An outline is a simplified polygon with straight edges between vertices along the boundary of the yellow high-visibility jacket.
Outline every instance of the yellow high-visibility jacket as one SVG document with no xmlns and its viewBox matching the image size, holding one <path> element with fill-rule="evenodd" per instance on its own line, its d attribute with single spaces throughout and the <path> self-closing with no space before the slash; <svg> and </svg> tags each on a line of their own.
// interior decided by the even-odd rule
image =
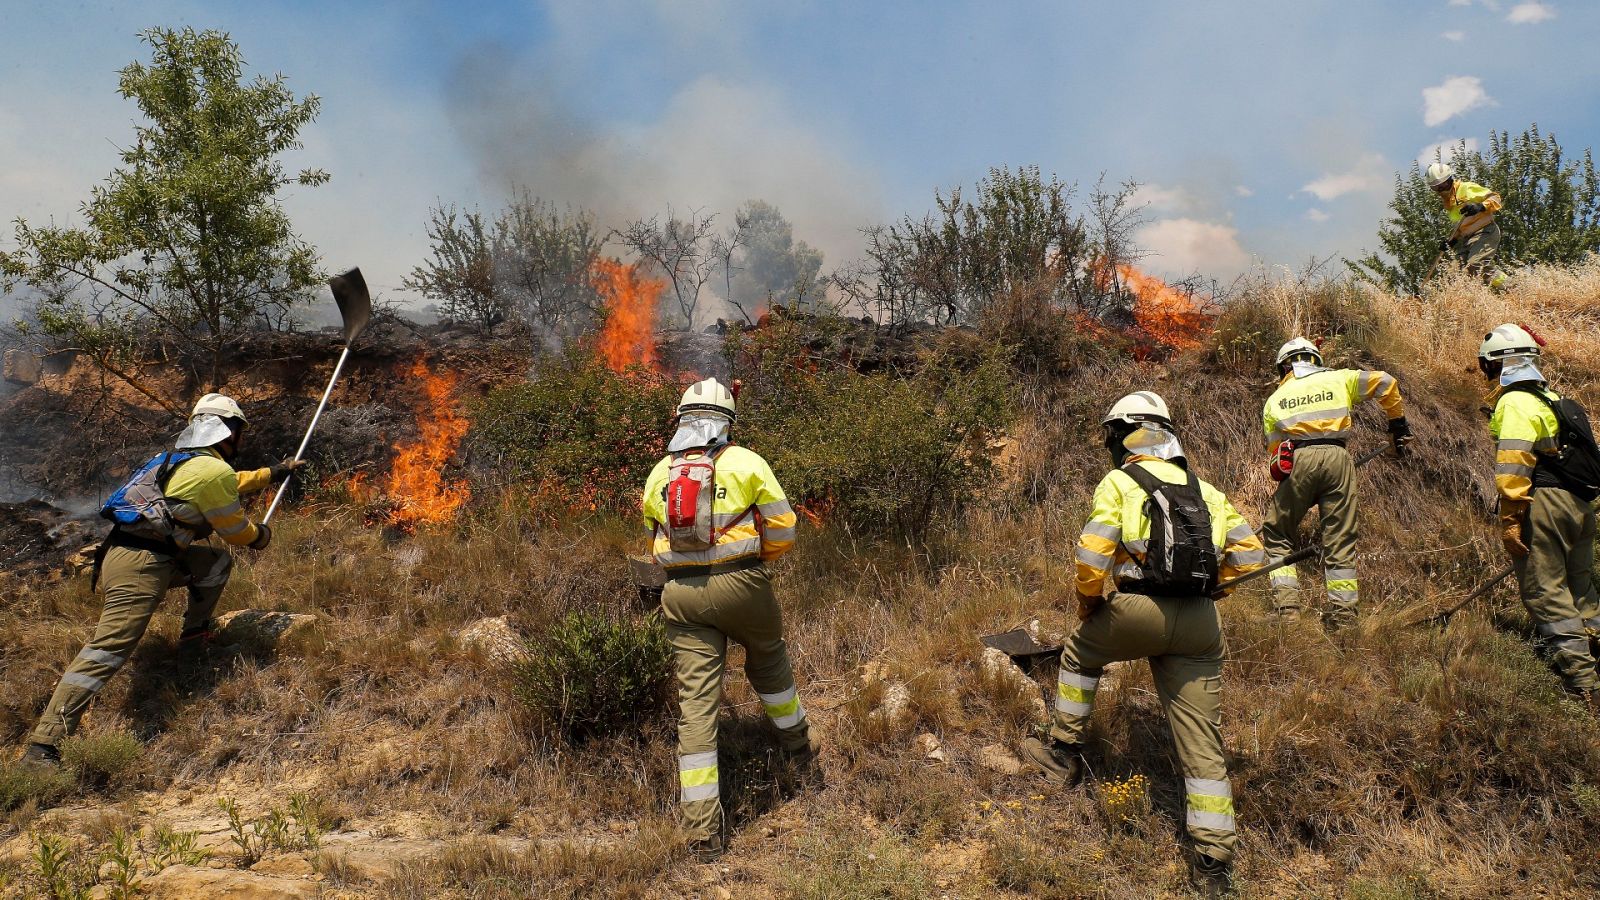
<svg viewBox="0 0 1600 900">
<path fill-rule="evenodd" d="M 1323 369 L 1299 378 L 1292 373 L 1286 375 L 1264 405 L 1263 422 L 1270 453 L 1276 453 L 1279 444 L 1285 440 L 1310 438 L 1329 439 L 1347 439 L 1352 431 L 1352 410 L 1363 401 L 1376 400 L 1391 421 L 1404 415 L 1403 401 L 1396 380 L 1386 372 L 1348 369 Z"/>
<path fill-rule="evenodd" d="M 1556 455 L 1560 451 L 1558 419 L 1547 404 L 1525 391 L 1502 388 L 1493 397 L 1495 406 L 1489 422 L 1489 431 L 1497 440 L 1495 479 L 1499 495 L 1506 500 L 1523 501 L 1531 499 L 1537 455 Z M 1560 396 L 1545 386 L 1541 392 L 1558 401 Z"/>
<path fill-rule="evenodd" d="M 672 456 L 663 457 L 648 477 L 642 497 L 642 511 L 651 535 L 654 558 L 671 574 L 675 570 L 728 564 L 751 560 L 772 561 L 789 551 L 794 546 L 797 517 L 768 463 L 754 451 L 735 445 L 721 450 L 715 460 L 716 493 L 713 503 L 713 526 L 718 536 L 710 550 L 682 552 L 671 549 L 666 527 L 666 496 Z"/>
<path fill-rule="evenodd" d="M 1078 592 L 1090 596 L 1102 596 L 1109 576 L 1117 584 L 1142 578 L 1141 560 L 1148 549 L 1150 522 L 1144 508 L 1149 495 L 1121 468 L 1110 472 L 1100 481 L 1093 496 L 1093 509 L 1079 539 L 1076 552 L 1076 584 Z M 1220 579 L 1232 579 L 1266 565 L 1265 548 L 1251 527 L 1221 491 L 1201 479 L 1200 489 L 1211 516 L 1213 541 L 1221 554 Z M 1187 472 L 1174 463 L 1135 453 L 1127 458 L 1167 483 L 1184 483 Z"/>
<path fill-rule="evenodd" d="M 195 539 L 205 537 L 213 531 L 231 545 L 248 545 L 258 537 L 258 530 L 241 509 L 241 495 L 259 491 L 270 485 L 270 468 L 236 472 L 214 449 L 204 449 L 196 456 L 176 466 L 170 474 L 164 491 L 173 518 L 182 526 L 175 538 L 180 546 L 186 546 Z"/>
<path fill-rule="evenodd" d="M 1446 212 L 1451 222 L 1456 223 L 1452 237 L 1464 237 L 1481 230 L 1493 222 L 1495 213 L 1502 208 L 1503 202 L 1500 196 L 1492 190 L 1472 182 L 1456 179 L 1453 193 L 1445 200 Z M 1472 202 L 1482 203 L 1485 208 L 1484 212 L 1463 222 L 1462 207 Z"/>
</svg>

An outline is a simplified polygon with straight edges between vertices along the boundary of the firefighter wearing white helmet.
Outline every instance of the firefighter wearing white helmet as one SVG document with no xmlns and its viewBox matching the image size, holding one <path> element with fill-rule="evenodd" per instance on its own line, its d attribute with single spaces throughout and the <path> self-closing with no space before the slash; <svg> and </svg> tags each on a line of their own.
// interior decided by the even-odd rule
<svg viewBox="0 0 1600 900">
<path fill-rule="evenodd" d="M 1451 233 L 1440 242 L 1440 253 L 1451 253 L 1470 272 L 1484 276 L 1492 286 L 1499 287 L 1505 279 L 1492 265 L 1501 240 L 1501 232 L 1494 215 L 1504 206 L 1501 197 L 1491 189 L 1459 178 L 1452 167 L 1437 160 L 1426 168 L 1425 179 L 1442 204 L 1453 227 Z"/>
<path fill-rule="evenodd" d="M 1598 706 L 1600 682 L 1590 636 L 1600 630 L 1600 603 L 1592 580 L 1596 527 L 1593 503 L 1600 488 L 1600 468 L 1584 409 L 1552 390 L 1538 365 L 1543 352 L 1538 338 L 1522 326 L 1506 322 L 1485 335 L 1477 357 L 1484 376 L 1497 382 L 1488 429 L 1497 441 L 1495 474 L 1503 546 L 1513 562 L 1522 600 L 1566 688 Z"/>
<path fill-rule="evenodd" d="M 232 558 L 227 549 L 207 542 L 213 534 L 228 544 L 263 549 L 272 537 L 266 525 L 252 523 L 241 508 L 240 498 L 282 479 L 302 463 L 287 462 L 268 468 L 235 472 L 230 463 L 238 450 L 248 421 L 236 400 L 210 392 L 196 403 L 187 426 L 174 442 L 174 449 L 158 454 L 138 468 L 124 486 L 112 494 L 100 513 L 113 523 L 111 532 L 96 554 L 94 583 L 106 596 L 95 635 L 67 667 L 33 733 L 23 760 L 34 765 L 51 766 L 59 763 L 58 743 L 74 731 L 87 707 L 131 655 L 143 635 L 154 611 L 170 587 L 187 587 L 188 600 L 178 647 L 187 653 L 199 649 L 210 638 L 212 616 L 231 572 Z"/>
<path fill-rule="evenodd" d="M 702 859 L 716 858 L 726 846 L 725 820 L 721 804 L 717 738 L 722 679 L 729 639 L 746 647 L 746 673 L 777 733 L 784 756 L 806 781 L 821 778 L 806 711 L 801 703 L 783 635 L 780 610 L 768 565 L 795 546 L 797 516 L 767 462 L 753 451 L 730 443 L 729 430 L 736 417 L 736 393 L 712 378 L 691 385 L 683 395 L 668 452 L 649 475 L 643 492 L 642 509 L 655 559 L 667 572 L 661 603 L 679 682 L 678 772 L 682 817 L 694 853 Z"/>
<path fill-rule="evenodd" d="M 1345 445 L 1353 433 L 1353 412 L 1362 402 L 1376 401 L 1388 417 L 1388 432 L 1396 454 L 1402 456 L 1411 436 L 1396 378 L 1380 370 L 1326 369 L 1320 348 L 1301 336 L 1284 343 L 1276 358 L 1280 384 L 1263 405 L 1263 423 L 1268 446 L 1270 474 L 1278 485 L 1261 530 L 1269 555 L 1279 559 L 1294 551 L 1293 542 L 1303 518 L 1313 506 L 1319 508 L 1326 598 L 1322 621 L 1330 630 L 1344 627 L 1355 619 L 1360 599 L 1356 560 L 1358 532 L 1355 465 Z M 1302 610 L 1298 570 L 1288 565 L 1271 575 L 1277 615 L 1284 621 L 1299 620 Z"/>
<path fill-rule="evenodd" d="M 1065 787 L 1078 781 L 1098 682 L 1106 664 L 1147 657 L 1169 721 L 1183 772 L 1194 877 L 1206 888 L 1227 887 L 1237 843 L 1233 801 L 1220 732 L 1221 682 L 1225 647 L 1212 593 L 1217 583 L 1264 566 L 1267 554 L 1251 527 L 1219 490 L 1191 474 L 1166 402 L 1156 393 L 1141 390 L 1119 399 L 1103 421 L 1105 444 L 1116 467 L 1096 486 L 1092 509 L 1076 547 L 1076 593 L 1081 626 L 1064 644 L 1049 739 L 1026 738 L 1020 749 L 1051 783 Z"/>
</svg>

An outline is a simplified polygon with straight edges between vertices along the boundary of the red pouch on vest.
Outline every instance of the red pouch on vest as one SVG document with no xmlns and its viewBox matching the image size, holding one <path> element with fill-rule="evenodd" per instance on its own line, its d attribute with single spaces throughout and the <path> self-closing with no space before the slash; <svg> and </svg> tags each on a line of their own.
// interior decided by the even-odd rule
<svg viewBox="0 0 1600 900">
<path fill-rule="evenodd" d="M 1269 469 L 1272 479 L 1276 482 L 1281 482 L 1288 478 L 1293 469 L 1293 457 L 1294 447 L 1292 442 L 1287 440 L 1280 443 Z"/>
</svg>

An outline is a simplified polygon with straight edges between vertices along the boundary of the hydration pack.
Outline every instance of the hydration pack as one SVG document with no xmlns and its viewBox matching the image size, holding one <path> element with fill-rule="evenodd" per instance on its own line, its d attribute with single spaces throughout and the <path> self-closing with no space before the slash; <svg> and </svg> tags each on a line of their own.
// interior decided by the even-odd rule
<svg viewBox="0 0 1600 900">
<path fill-rule="evenodd" d="M 1524 382 L 1512 386 L 1507 390 L 1519 390 L 1537 397 L 1547 405 L 1557 419 L 1559 450 L 1555 456 L 1538 455 L 1537 468 L 1547 471 L 1560 486 L 1586 502 L 1593 502 L 1600 494 L 1600 454 L 1589 418 L 1580 404 L 1568 398 L 1554 399 L 1535 385 Z"/>
<path fill-rule="evenodd" d="M 187 451 L 168 451 L 157 455 L 137 469 L 126 483 L 111 495 L 100 510 L 100 515 L 130 534 L 161 539 L 172 539 L 177 529 L 165 495 L 166 484 L 174 469 L 180 464 L 201 454 Z"/>
<path fill-rule="evenodd" d="M 1139 560 L 1142 578 L 1118 584 L 1121 590 L 1161 597 L 1209 597 L 1219 578 L 1220 556 L 1212 536 L 1212 518 L 1197 478 L 1185 471 L 1186 482 L 1173 484 L 1162 480 L 1135 463 L 1122 468 L 1146 493 L 1145 512 L 1150 525 L 1147 551 L 1143 560 Z"/>
<path fill-rule="evenodd" d="M 695 449 L 672 455 L 665 495 L 665 526 L 670 547 L 675 552 L 698 552 L 712 549 L 721 536 L 745 518 L 752 510 L 747 510 L 725 528 L 716 529 L 714 507 L 718 489 L 716 482 L 716 457 L 727 445 L 714 449 Z"/>
</svg>

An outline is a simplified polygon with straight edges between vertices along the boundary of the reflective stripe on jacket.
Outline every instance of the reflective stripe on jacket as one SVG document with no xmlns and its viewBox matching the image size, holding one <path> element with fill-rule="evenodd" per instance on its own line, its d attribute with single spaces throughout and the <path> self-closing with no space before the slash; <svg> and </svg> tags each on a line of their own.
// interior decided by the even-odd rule
<svg viewBox="0 0 1600 900">
<path fill-rule="evenodd" d="M 270 468 L 237 472 L 214 450 L 206 449 L 193 458 L 178 465 L 169 476 L 165 493 L 174 520 L 198 537 L 203 537 L 213 531 L 230 545 L 248 545 L 256 539 L 259 531 L 242 510 L 241 495 L 258 491 L 270 484 Z M 180 539 L 180 544 L 185 545 L 191 541 Z"/>
<path fill-rule="evenodd" d="M 775 560 L 794 546 L 797 517 L 767 462 L 754 451 L 735 445 L 724 449 L 715 459 L 716 496 L 712 507 L 717 538 L 714 546 L 707 551 L 672 551 L 665 527 L 665 496 L 673 457 L 662 458 L 648 477 L 642 499 L 642 511 L 652 538 L 652 550 L 658 562 L 667 569 L 728 563 L 758 557 L 764 561 Z"/>
<path fill-rule="evenodd" d="M 1396 379 L 1386 372 L 1348 369 L 1323 369 L 1302 377 L 1286 375 L 1264 405 L 1263 422 L 1270 453 L 1275 453 L 1282 440 L 1300 438 L 1347 439 L 1351 434 L 1353 409 L 1366 400 L 1377 400 L 1390 420 L 1404 416 L 1403 402 Z"/>
<path fill-rule="evenodd" d="M 1148 549 L 1150 522 L 1144 510 L 1148 496 L 1129 475 L 1119 469 L 1106 474 L 1095 490 L 1092 511 L 1078 542 L 1076 554 L 1076 590 L 1090 596 L 1102 596 L 1108 575 L 1117 583 L 1142 577 L 1139 560 Z M 1200 489 L 1212 518 L 1212 539 L 1221 554 L 1220 578 L 1227 580 L 1264 566 L 1267 559 L 1262 542 L 1222 492 L 1201 479 Z M 1186 480 L 1187 473 L 1174 463 L 1136 454 L 1128 458 L 1165 482 L 1177 484 Z"/>
<path fill-rule="evenodd" d="M 1493 222 L 1495 213 L 1502 208 L 1503 202 L 1499 195 L 1493 191 L 1475 183 L 1457 179 L 1452 196 L 1446 202 L 1446 211 L 1450 221 L 1456 225 L 1453 236 L 1458 238 L 1467 236 L 1481 230 Z M 1464 222 L 1461 207 L 1474 202 L 1483 204 L 1485 208 L 1484 212 Z"/>
<path fill-rule="evenodd" d="M 1518 501 L 1530 499 L 1538 455 L 1554 455 L 1559 453 L 1559 423 L 1554 413 L 1546 403 L 1524 390 L 1509 390 L 1503 387 L 1497 394 L 1493 413 L 1489 422 L 1489 431 L 1497 440 L 1495 479 L 1499 495 L 1508 500 Z M 1561 398 L 1546 386 L 1542 392 L 1554 400 Z"/>
</svg>

